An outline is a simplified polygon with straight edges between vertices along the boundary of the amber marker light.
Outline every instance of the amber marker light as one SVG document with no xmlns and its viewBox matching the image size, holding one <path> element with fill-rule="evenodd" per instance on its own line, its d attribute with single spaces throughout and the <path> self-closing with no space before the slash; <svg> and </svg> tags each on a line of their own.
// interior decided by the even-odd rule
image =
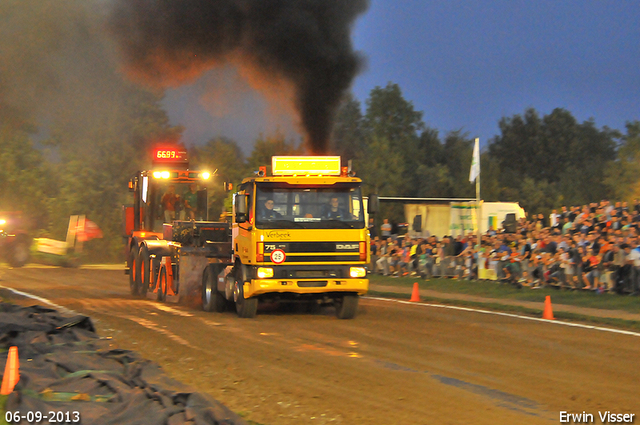
<svg viewBox="0 0 640 425">
<path fill-rule="evenodd" d="M 275 176 L 295 176 L 299 175 L 306 176 L 331 175 L 340 176 L 340 156 L 272 156 L 272 174 Z"/>
</svg>

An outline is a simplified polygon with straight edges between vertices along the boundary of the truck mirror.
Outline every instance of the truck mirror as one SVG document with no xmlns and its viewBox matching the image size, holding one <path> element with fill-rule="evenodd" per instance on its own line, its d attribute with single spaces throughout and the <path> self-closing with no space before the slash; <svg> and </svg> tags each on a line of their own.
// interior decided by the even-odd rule
<svg viewBox="0 0 640 425">
<path fill-rule="evenodd" d="M 378 195 L 376 194 L 370 194 L 368 198 L 367 211 L 368 215 L 373 215 L 377 213 L 378 211 L 379 206 L 379 202 Z"/>
<path fill-rule="evenodd" d="M 197 205 L 196 203 L 197 214 L 195 214 L 203 220 L 206 221 L 208 220 L 208 196 L 207 189 L 197 190 Z"/>
<path fill-rule="evenodd" d="M 235 212 L 236 222 L 242 223 L 247 221 L 247 195 L 243 193 L 238 193 L 234 195 Z"/>
</svg>

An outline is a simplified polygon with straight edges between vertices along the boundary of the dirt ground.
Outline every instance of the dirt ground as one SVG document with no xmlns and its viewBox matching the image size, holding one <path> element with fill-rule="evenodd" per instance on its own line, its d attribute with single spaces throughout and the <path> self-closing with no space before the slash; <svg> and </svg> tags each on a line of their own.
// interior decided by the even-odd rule
<svg viewBox="0 0 640 425">
<path fill-rule="evenodd" d="M 162 365 L 169 375 L 213 396 L 249 420 L 262 424 L 528 424 L 559 423 L 560 411 L 592 413 L 599 424 L 598 411 L 640 414 L 640 401 L 638 397 L 640 337 L 483 314 L 361 298 L 359 314 L 354 320 L 337 320 L 329 306 L 316 315 L 296 314 L 265 306 L 253 320 L 239 320 L 234 313 L 206 313 L 200 310 L 129 296 L 128 279 L 121 271 L 44 268 L 0 269 L 0 285 L 48 299 L 57 305 L 92 317 L 101 336 L 111 336 L 117 347 L 134 350 Z M 3 289 L 1 296 L 25 305 L 43 303 L 13 295 Z"/>
</svg>

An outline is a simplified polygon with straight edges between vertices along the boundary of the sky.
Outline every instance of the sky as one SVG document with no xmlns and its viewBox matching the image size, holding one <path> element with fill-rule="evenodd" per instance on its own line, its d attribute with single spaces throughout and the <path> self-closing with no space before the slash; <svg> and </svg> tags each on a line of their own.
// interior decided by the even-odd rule
<svg viewBox="0 0 640 425">
<path fill-rule="evenodd" d="M 354 46 L 366 59 L 366 66 L 353 83 L 352 91 L 363 106 L 372 88 L 392 82 L 398 84 L 405 98 L 413 103 L 415 109 L 424 113 L 423 119 L 427 126 L 438 129 L 443 136 L 447 131 L 462 130 L 472 137 L 479 137 L 483 146 L 499 132 L 498 120 L 521 113 L 531 106 L 544 116 L 556 108 L 566 108 L 581 122 L 592 118 L 598 128 L 607 127 L 624 130 L 625 121 L 640 120 L 640 6 L 636 1 L 615 0 L 536 0 L 431 1 L 423 0 L 372 0 L 369 10 L 357 19 L 352 36 Z M 199 145 L 212 137 L 225 136 L 236 139 L 248 155 L 256 135 L 280 130 L 291 138 L 299 138 L 292 118 L 238 80 L 232 70 L 226 69 L 223 74 L 207 75 L 193 85 L 168 91 L 165 101 L 172 123 L 185 125 L 185 142 Z M 242 93 L 231 98 L 223 115 L 199 94 L 222 79 L 227 81 L 225 91 Z"/>
</svg>

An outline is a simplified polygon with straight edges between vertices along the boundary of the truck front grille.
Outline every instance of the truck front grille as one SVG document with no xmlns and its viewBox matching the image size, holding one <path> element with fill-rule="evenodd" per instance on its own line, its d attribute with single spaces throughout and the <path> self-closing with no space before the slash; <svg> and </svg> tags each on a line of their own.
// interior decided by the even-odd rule
<svg viewBox="0 0 640 425">
<path fill-rule="evenodd" d="M 290 253 L 334 253 L 359 252 L 359 242 L 342 242 L 338 243 L 334 242 L 290 242 L 277 245 L 284 245 L 285 252 Z"/>
<path fill-rule="evenodd" d="M 328 283 L 328 281 L 299 281 L 298 284 L 299 287 L 326 287 Z"/>
<path fill-rule="evenodd" d="M 289 255 L 286 257 L 285 264 L 287 263 L 320 262 L 355 262 L 360 261 L 359 255 L 339 255 L 321 256 L 307 255 L 297 256 Z"/>
</svg>

